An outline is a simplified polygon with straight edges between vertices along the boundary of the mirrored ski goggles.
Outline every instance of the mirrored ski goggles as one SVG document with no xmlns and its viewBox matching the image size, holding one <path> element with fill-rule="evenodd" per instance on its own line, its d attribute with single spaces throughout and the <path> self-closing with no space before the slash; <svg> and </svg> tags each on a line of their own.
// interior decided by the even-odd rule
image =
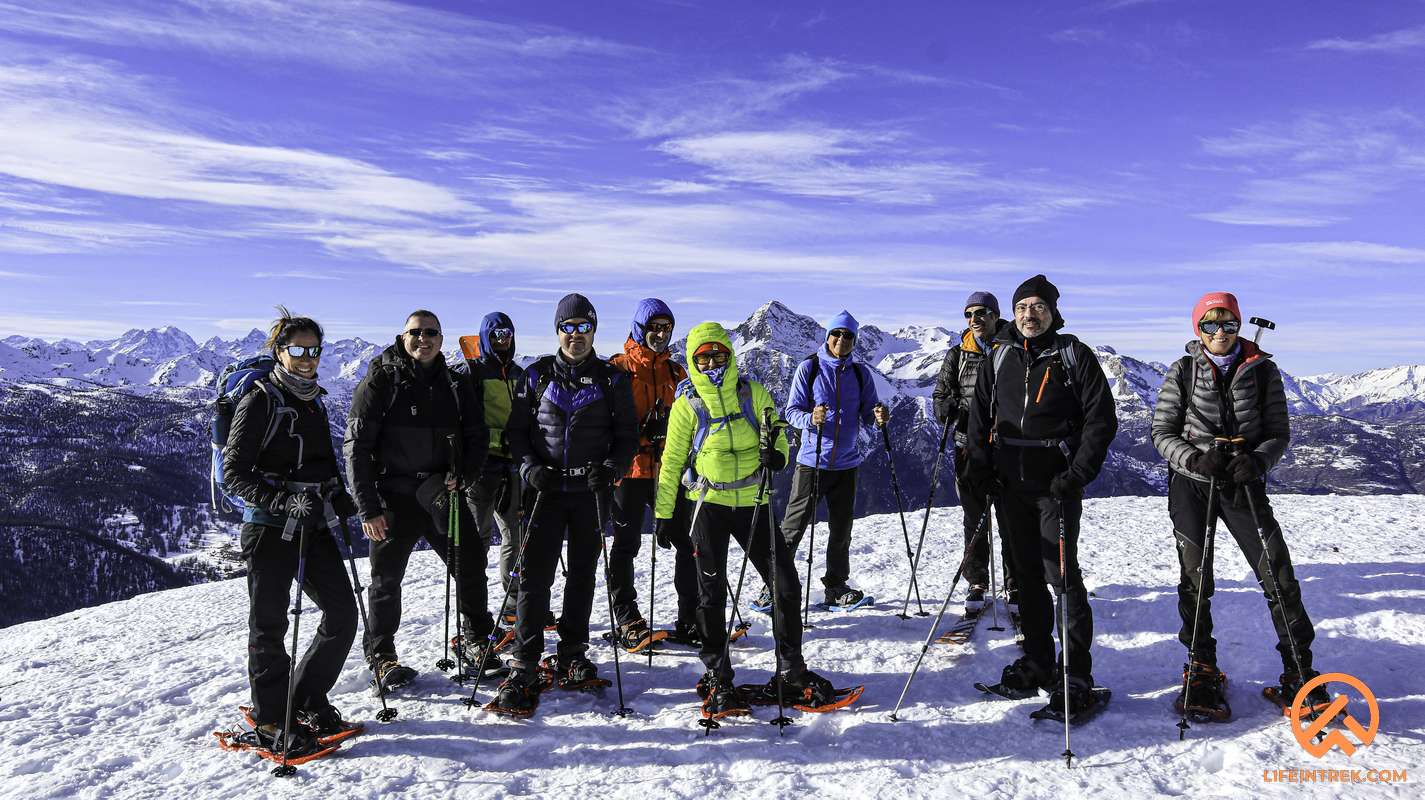
<svg viewBox="0 0 1425 800">
<path fill-rule="evenodd" d="M 726 350 L 716 350 L 695 354 L 693 357 L 694 364 L 701 369 L 705 369 L 709 367 L 720 367 L 724 366 L 728 363 L 730 355 Z"/>
<path fill-rule="evenodd" d="M 647 332 L 656 333 L 671 333 L 674 327 L 672 323 L 649 323 L 644 326 Z"/>
<path fill-rule="evenodd" d="M 423 336 L 427 338 L 435 338 L 441 336 L 441 330 L 434 328 L 413 328 L 406 331 L 406 335 L 413 339 Z"/>
<path fill-rule="evenodd" d="M 296 358 L 304 358 L 302 357 L 316 358 L 320 357 L 323 349 L 322 345 L 312 346 L 286 345 L 283 349 L 289 357 Z"/>
<path fill-rule="evenodd" d="M 970 310 L 966 310 L 963 316 L 967 319 L 979 319 L 987 317 L 992 313 L 990 309 L 983 307 Z"/>
<path fill-rule="evenodd" d="M 1240 331 L 1241 323 L 1235 320 L 1230 320 L 1226 321 L 1201 321 L 1198 326 L 1200 331 L 1209 336 L 1214 335 L 1220 330 L 1229 335 L 1235 335 Z"/>
<path fill-rule="evenodd" d="M 593 323 L 588 321 L 581 322 L 562 322 L 557 326 L 558 330 L 566 334 L 589 334 L 594 328 Z"/>
<path fill-rule="evenodd" d="M 513 336 L 514 332 L 512 328 L 495 328 L 490 331 L 490 338 L 498 340 L 502 340 L 510 338 Z"/>
</svg>

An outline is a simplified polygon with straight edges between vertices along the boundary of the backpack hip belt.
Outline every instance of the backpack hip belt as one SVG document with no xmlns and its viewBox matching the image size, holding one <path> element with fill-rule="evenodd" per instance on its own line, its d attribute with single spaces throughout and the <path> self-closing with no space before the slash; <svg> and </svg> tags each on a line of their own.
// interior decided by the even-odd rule
<svg viewBox="0 0 1425 800">
<path fill-rule="evenodd" d="M 690 467 L 683 475 L 682 484 L 690 492 L 701 492 L 704 496 L 710 491 L 732 491 L 757 486 L 760 482 L 760 477 L 757 471 L 742 479 L 729 482 L 718 482 L 709 480 L 705 476 L 697 475 Z"/>
<path fill-rule="evenodd" d="M 1066 458 L 1070 458 L 1072 452 L 1069 440 L 1061 438 L 1051 439 L 1028 439 L 1009 437 L 996 437 L 996 442 L 1004 445 L 1020 447 L 1058 449 Z"/>
</svg>

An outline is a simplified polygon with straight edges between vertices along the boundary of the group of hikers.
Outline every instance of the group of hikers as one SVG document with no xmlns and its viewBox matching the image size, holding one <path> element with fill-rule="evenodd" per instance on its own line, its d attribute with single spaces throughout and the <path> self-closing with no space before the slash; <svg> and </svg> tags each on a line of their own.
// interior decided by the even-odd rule
<svg viewBox="0 0 1425 800">
<path fill-rule="evenodd" d="M 671 641 L 697 648 L 706 671 L 695 687 L 708 720 L 747 713 L 750 703 L 769 699 L 813 711 L 837 707 L 845 692 L 809 668 L 802 654 L 802 587 L 794 556 L 823 501 L 829 522 L 822 590 L 827 607 L 855 610 L 871 600 L 851 585 L 850 546 L 862 431 L 891 422 L 872 370 L 853 356 L 860 326 L 847 311 L 829 320 L 824 344 L 796 367 L 784 406 L 740 367 L 730 334 L 717 322 L 700 323 L 686 334 L 685 365 L 672 358 L 675 315 L 661 299 L 640 300 L 621 353 L 605 361 L 593 348 L 599 317 L 587 297 L 571 293 L 558 302 L 553 319 L 559 349 L 521 368 L 511 317 L 496 311 L 481 320 L 477 351 L 449 364 L 443 327 L 435 312 L 414 310 L 354 391 L 340 457 L 333 443 L 318 378 L 324 331 L 316 321 L 282 310 L 267 339 L 271 370 L 236 401 L 220 461 L 225 490 L 244 505 L 241 546 L 249 570 L 249 745 L 297 764 L 355 729 L 328 699 L 364 615 L 363 650 L 380 693 L 410 682 L 417 673 L 397 657 L 403 580 L 411 553 L 422 539 L 446 564 L 447 598 L 454 582 L 457 630 L 449 640 L 464 676 L 504 678 L 487 709 L 519 717 L 533 713 L 542 690 L 608 686 L 588 656 L 597 571 L 604 561 L 613 644 L 633 653 Z M 954 441 L 955 482 L 964 512 L 966 607 L 983 603 L 990 580 L 990 516 L 1000 528 L 1005 588 L 1022 624 L 1022 653 L 988 690 L 1018 699 L 1046 692 L 1069 719 L 1094 708 L 1093 617 L 1077 551 L 1084 489 L 1100 473 L 1118 426 L 1110 385 L 1093 349 L 1062 331 L 1058 288 L 1038 274 L 1014 290 L 1010 320 L 991 291 L 975 291 L 964 302 L 965 329 L 946 355 L 933 394 L 935 416 Z M 1153 412 L 1152 441 L 1169 465 L 1169 509 L 1179 560 L 1180 641 L 1189 650 L 1176 710 L 1202 720 L 1231 716 L 1212 632 L 1212 536 L 1219 518 L 1226 524 L 1263 586 L 1283 663 L 1278 692 L 1289 701 L 1312 677 L 1312 628 L 1262 478 L 1285 452 L 1290 430 L 1281 375 L 1267 353 L 1241 335 L 1242 317 L 1234 295 L 1213 291 L 1194 305 L 1187 354 L 1170 366 Z M 764 688 L 734 684 L 727 595 L 742 589 L 727 558 L 734 538 L 766 586 L 750 607 L 771 614 L 777 669 Z M 640 612 L 633 571 L 651 509 L 654 545 L 672 551 L 677 607 L 673 628 L 656 632 Z M 322 611 L 316 637 L 296 666 L 284 642 L 293 581 Z M 801 431 L 795 469 L 780 525 L 771 503 L 772 475 L 788 466 L 787 426 Z M 370 580 L 364 601 L 345 520 L 356 516 L 370 547 Z M 490 602 L 487 552 L 498 539 L 501 602 Z M 561 613 L 552 613 L 551 590 L 564 577 Z M 1320 686 L 1310 693 L 1314 707 L 1331 701 Z M 558 631 L 554 654 L 545 656 L 547 630 Z M 1062 648 L 1055 652 L 1056 597 Z"/>
</svg>

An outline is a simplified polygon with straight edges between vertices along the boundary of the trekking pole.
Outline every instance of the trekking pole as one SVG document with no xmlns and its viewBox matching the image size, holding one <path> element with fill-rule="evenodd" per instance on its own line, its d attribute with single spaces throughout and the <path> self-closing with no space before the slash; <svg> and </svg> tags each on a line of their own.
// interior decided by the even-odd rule
<svg viewBox="0 0 1425 800">
<path fill-rule="evenodd" d="M 298 564 L 296 576 L 295 598 L 292 610 L 293 626 L 289 665 L 289 675 L 284 726 L 280 732 L 282 739 L 282 761 L 270 773 L 277 777 L 290 777 L 296 773 L 296 768 L 287 762 L 292 738 L 291 731 L 294 710 L 295 676 L 297 664 L 297 650 L 303 594 L 302 587 L 305 580 L 305 571 L 307 551 L 307 527 L 304 523 L 300 528 L 298 543 Z"/>
<path fill-rule="evenodd" d="M 910 542 L 902 495 L 899 485 L 889 437 L 888 425 L 881 425 L 882 441 L 888 460 L 890 479 L 897 503 L 898 511 L 901 524 L 908 562 L 912 569 L 910 581 L 914 589 L 919 615 L 923 616 L 928 614 L 924 610 L 914 571 L 914 557 Z M 909 614 L 902 614 L 896 615 L 902 619 L 910 619 Z"/>
<path fill-rule="evenodd" d="M 443 656 L 435 664 L 436 668 L 442 671 L 447 671 L 456 666 L 456 662 L 450 658 L 450 646 L 449 625 L 450 619 L 453 547 L 453 538 L 448 536 L 445 561 L 444 631 L 443 640 Z"/>
<path fill-rule="evenodd" d="M 1059 518 L 1058 539 L 1059 573 L 1060 580 L 1057 589 L 1060 617 L 1060 631 L 1062 662 L 1064 706 L 1063 710 L 1065 743 L 1065 751 L 1061 754 L 1068 768 L 1072 768 L 1072 760 L 1075 756 L 1070 747 L 1070 721 L 1068 659 L 1067 612 L 1065 599 L 1066 577 L 1066 525 L 1062 498 L 1058 503 Z"/>
<path fill-rule="evenodd" d="M 946 448 L 951 427 L 948 423 L 942 426 L 942 433 L 934 465 L 932 471 L 925 512 L 912 564 L 912 583 L 918 571 L 918 566 L 938 481 L 938 477 Z M 903 619 L 909 618 L 908 609 L 911 594 L 913 586 L 908 585 L 902 612 L 899 616 Z"/>
<path fill-rule="evenodd" d="M 467 630 L 463 604 L 462 553 L 462 540 L 460 528 L 460 488 L 457 482 L 457 489 L 448 491 L 447 495 L 448 513 L 447 536 L 453 541 L 454 563 L 453 569 L 454 575 L 455 618 L 459 645 L 455 649 L 457 667 L 456 674 L 451 678 L 458 684 L 462 684 L 466 677 L 465 634 Z M 458 438 L 453 434 L 448 434 L 447 441 L 451 455 L 451 476 L 458 481 L 462 473 L 461 455 Z M 483 662 L 475 667 L 478 671 L 483 668 Z"/>
<path fill-rule="evenodd" d="M 534 502 L 531 507 L 530 512 L 525 518 L 519 547 L 509 575 L 510 579 L 505 588 L 504 596 L 501 602 L 501 608 L 504 608 L 522 573 L 527 548 L 531 537 L 533 524 L 544 495 L 542 491 L 536 489 Z M 479 663 L 483 665 L 496 644 L 495 637 L 498 627 L 492 627 L 481 650 Z M 471 694 L 464 702 L 467 707 L 475 707 L 478 703 L 476 697 L 484 673 L 483 669 L 477 671 Z M 538 624 L 542 624 L 542 619 Z"/>
<path fill-rule="evenodd" d="M 986 529 L 987 537 L 986 545 L 988 552 L 988 562 L 991 582 L 990 603 L 992 611 L 992 625 L 989 630 L 994 631 L 1005 631 L 1004 627 L 999 624 L 997 612 L 997 604 L 998 588 L 995 571 L 994 557 L 995 551 L 993 529 L 993 519 L 988 521 Z M 987 501 L 987 509 L 993 508 Z"/>
<path fill-rule="evenodd" d="M 656 552 L 659 548 L 655 536 L 649 547 L 650 555 L 649 610 L 647 622 L 651 637 L 654 630 L 654 614 L 656 602 L 656 567 L 657 559 Z M 648 665 L 652 666 L 654 649 L 650 644 L 647 655 Z"/>
<path fill-rule="evenodd" d="M 1262 549 L 1262 559 L 1265 563 L 1265 574 L 1270 580 L 1270 589 L 1272 596 L 1276 598 L 1287 636 L 1292 658 L 1298 675 L 1305 679 L 1305 674 L 1302 668 L 1299 651 L 1282 599 L 1270 555 L 1267 546 L 1266 534 L 1262 526 L 1256 503 L 1251 491 L 1251 484 L 1239 486 L 1239 491 L 1246 492 L 1249 508 L 1253 518 L 1258 537 L 1258 542 Z M 1239 436 L 1232 440 L 1234 446 L 1246 441 Z M 1261 482 L 1265 497 L 1265 478 L 1260 478 Z M 1277 535 L 1281 536 L 1279 526 Z"/>
<path fill-rule="evenodd" d="M 770 470 L 763 470 L 759 478 L 758 488 L 753 511 L 751 528 L 739 571 L 739 578 L 735 592 L 731 592 L 733 612 L 733 618 L 729 620 L 727 634 L 730 643 L 734 620 L 737 621 L 737 630 L 747 630 L 751 625 L 743 620 L 738 609 L 750 550 L 752 546 L 752 538 L 756 531 L 764 498 L 768 500 L 768 508 L 770 513 L 770 491 L 772 475 Z M 759 432 L 759 451 L 771 447 L 778 429 L 787 427 L 784 420 L 773 421 L 771 409 L 764 409 L 764 422 Z M 728 589 L 732 589 L 729 582 Z"/>
<path fill-rule="evenodd" d="M 1212 556 L 1218 515 L 1217 510 L 1217 477 L 1210 474 L 1207 501 L 1207 516 L 1204 533 L 1202 554 L 1200 559 L 1193 625 L 1188 654 L 1188 663 L 1184 665 L 1183 692 L 1183 710 L 1178 725 L 1180 742 L 1184 739 L 1186 731 L 1190 728 L 1187 720 L 1190 706 L 1190 693 L 1191 683 L 1189 679 L 1191 666 L 1195 657 L 1202 607 L 1203 596 L 1205 592 L 1209 566 L 1213 563 Z M 1231 440 L 1221 437 L 1217 437 L 1211 445 L 1216 450 Z"/>
<path fill-rule="evenodd" d="M 953 596 L 953 593 L 963 574 L 970 550 L 978 541 L 983 532 L 992 506 L 987 506 L 985 513 L 977 525 L 976 532 L 970 547 L 963 554 L 949 590 L 936 616 L 911 672 L 908 677 L 895 707 L 888 717 L 892 721 L 898 721 L 898 713 L 906 697 L 911 684 L 916 676 L 925 656 L 929 649 L 940 624 Z"/>
<path fill-rule="evenodd" d="M 769 723 L 778 726 L 780 735 L 784 735 L 785 729 L 793 721 L 786 716 L 783 699 L 785 682 L 782 668 L 781 643 L 785 634 L 778 622 L 778 611 L 777 606 L 779 594 L 777 547 L 779 536 L 773 504 L 775 492 L 770 468 L 764 468 L 767 500 L 769 551 L 769 570 L 772 584 L 771 613 L 773 628 L 776 690 L 778 702 L 778 716 Z M 768 407 L 763 414 L 763 431 L 772 427 L 772 411 Z M 817 461 L 819 465 L 821 429 L 818 425 Z M 756 528 L 754 528 L 748 540 L 748 551 L 753 545 Z M 787 552 L 787 560 L 795 575 L 791 554 Z M 808 579 L 810 581 L 810 560 L 809 556 Z M 815 503 L 813 509 L 813 523 L 815 518 Z"/>
<path fill-rule="evenodd" d="M 337 515 L 328 500 L 326 507 L 328 530 L 334 535 L 339 525 L 346 548 L 351 577 L 351 582 L 361 616 L 363 631 L 369 631 L 369 622 L 363 595 L 364 589 L 360 582 L 354 559 L 354 553 L 351 534 L 346 519 Z M 384 681 L 379 669 L 373 668 L 373 675 L 375 679 L 382 708 L 376 715 L 377 721 L 388 722 L 398 716 L 397 710 L 387 705 Z"/>
<path fill-rule="evenodd" d="M 607 552 L 607 544 L 604 532 L 607 522 L 602 491 L 594 490 L 596 513 L 598 520 L 598 536 L 601 548 L 601 557 L 603 565 L 611 629 L 614 633 L 612 644 L 614 654 L 618 700 L 618 707 L 614 714 L 621 718 L 632 712 L 624 703 L 624 699 L 619 649 L 621 648 L 617 640 L 613 601 Z"/>
<path fill-rule="evenodd" d="M 803 611 L 803 629 L 810 629 L 816 627 L 809 623 L 809 604 L 815 549 L 815 533 L 817 516 L 820 502 L 819 481 L 823 435 L 823 424 L 817 424 L 816 447 L 813 465 L 811 511 L 811 530 L 809 539 L 807 575 L 805 590 L 805 599 Z"/>
</svg>

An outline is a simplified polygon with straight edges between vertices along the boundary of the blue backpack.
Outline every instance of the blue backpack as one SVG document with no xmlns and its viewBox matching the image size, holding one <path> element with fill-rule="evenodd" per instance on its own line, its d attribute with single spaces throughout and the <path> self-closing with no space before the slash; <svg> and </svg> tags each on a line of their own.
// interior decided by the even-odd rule
<svg viewBox="0 0 1425 800">
<path fill-rule="evenodd" d="M 739 410 L 721 417 L 713 417 L 705 402 L 698 394 L 690 378 L 681 381 L 675 391 L 677 396 L 685 398 L 696 417 L 697 424 L 689 450 L 684 477 L 685 484 L 693 480 L 692 473 L 696 457 L 710 434 L 729 426 L 732 422 L 739 418 L 746 419 L 760 437 L 760 423 L 756 413 L 752 406 L 751 382 L 739 374 L 736 387 Z"/>
<path fill-rule="evenodd" d="M 283 415 L 295 416 L 296 412 L 285 405 L 281 393 L 266 380 L 276 365 L 275 359 L 269 354 L 262 354 L 241 360 L 227 366 L 215 380 L 216 399 L 211 429 L 210 493 L 212 509 L 228 512 L 245 510 L 244 500 L 228 491 L 223 474 L 223 456 L 236 407 L 243 397 L 255 390 L 263 391 L 269 399 L 272 412 L 262 443 L 265 448 L 276 433 Z"/>
</svg>

